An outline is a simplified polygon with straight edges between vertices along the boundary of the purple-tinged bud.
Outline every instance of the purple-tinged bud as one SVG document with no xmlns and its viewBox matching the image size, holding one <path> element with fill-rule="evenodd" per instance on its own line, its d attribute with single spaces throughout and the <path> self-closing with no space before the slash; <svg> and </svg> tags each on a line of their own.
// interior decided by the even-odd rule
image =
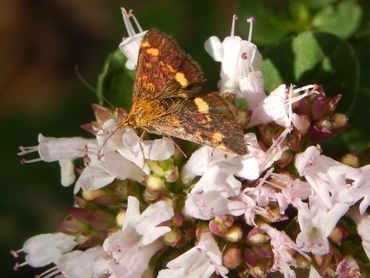
<svg viewBox="0 0 370 278">
<path fill-rule="evenodd" d="M 110 213 L 106 211 L 101 210 L 97 210 L 91 213 L 90 214 L 88 220 L 93 229 L 102 230 L 108 230 L 114 226 L 115 226 L 116 221 L 115 220 L 115 216 L 114 216 Z"/>
<path fill-rule="evenodd" d="M 270 239 L 268 235 L 259 229 L 258 228 L 254 228 L 248 233 L 247 238 L 248 242 L 249 242 L 253 245 L 258 245 L 263 244 L 269 241 Z"/>
<path fill-rule="evenodd" d="M 257 258 L 254 251 L 250 248 L 246 248 L 244 251 L 244 256 L 243 256 L 246 263 L 247 264 L 250 266 L 255 267 L 257 264 Z"/>
<path fill-rule="evenodd" d="M 270 245 L 265 245 L 267 244 L 263 245 L 254 246 L 253 249 L 255 253 L 255 254 L 259 260 L 262 260 L 269 261 L 273 259 L 273 252 Z"/>
<path fill-rule="evenodd" d="M 241 247 L 235 246 L 229 246 L 231 247 L 227 247 L 223 253 L 223 265 L 229 269 L 236 269 L 240 264 L 242 260 L 242 252 L 240 248 Z"/>
<path fill-rule="evenodd" d="M 333 135 L 333 131 L 331 130 L 326 126 L 321 123 L 316 123 L 312 125 L 309 132 L 312 139 L 316 141 L 321 141 L 325 140 L 329 138 Z"/>
<path fill-rule="evenodd" d="M 225 232 L 226 231 L 222 225 L 218 222 L 214 220 L 211 220 L 209 223 L 209 229 L 212 234 L 219 236 L 223 236 L 223 235 Z"/>
<path fill-rule="evenodd" d="M 166 180 L 166 181 L 171 183 L 177 181 L 179 177 L 179 171 L 177 166 L 175 166 L 175 167 L 171 169 L 166 171 L 164 176 Z"/>
<path fill-rule="evenodd" d="M 313 120 L 319 120 L 324 115 L 327 110 L 327 101 L 326 97 L 324 93 L 320 93 L 320 94 L 314 96 L 314 97 L 311 102 L 311 116 Z"/>
<path fill-rule="evenodd" d="M 237 226 L 232 226 L 234 227 L 229 228 L 226 232 L 224 236 L 225 239 L 232 242 L 239 242 L 243 237 L 243 231 L 241 227 Z"/>
<path fill-rule="evenodd" d="M 96 119 L 98 123 L 102 123 L 107 121 L 113 118 L 114 116 L 114 115 L 111 110 L 105 107 L 101 106 L 97 104 L 92 104 L 92 108 Z"/>
<path fill-rule="evenodd" d="M 337 95 L 329 99 L 327 106 L 329 108 L 327 108 L 329 113 L 333 113 L 335 110 L 338 104 L 342 97 L 342 95 L 340 94 Z"/>
<path fill-rule="evenodd" d="M 179 213 L 175 213 L 173 217 L 172 218 L 172 225 L 178 227 L 182 226 L 184 222 L 184 217 L 183 215 Z"/>
</svg>

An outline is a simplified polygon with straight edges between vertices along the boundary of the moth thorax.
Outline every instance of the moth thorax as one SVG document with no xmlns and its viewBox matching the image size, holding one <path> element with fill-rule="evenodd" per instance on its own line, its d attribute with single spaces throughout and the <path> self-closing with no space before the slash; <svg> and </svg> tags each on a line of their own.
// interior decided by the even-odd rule
<svg viewBox="0 0 370 278">
<path fill-rule="evenodd" d="M 151 100 L 153 101 L 149 101 L 138 103 L 140 104 L 135 107 L 134 106 L 128 118 L 128 122 L 129 122 L 131 126 L 140 127 L 145 126 L 149 123 L 156 121 L 159 117 L 163 116 L 163 115 L 166 111 L 165 107 L 157 100 Z"/>
</svg>

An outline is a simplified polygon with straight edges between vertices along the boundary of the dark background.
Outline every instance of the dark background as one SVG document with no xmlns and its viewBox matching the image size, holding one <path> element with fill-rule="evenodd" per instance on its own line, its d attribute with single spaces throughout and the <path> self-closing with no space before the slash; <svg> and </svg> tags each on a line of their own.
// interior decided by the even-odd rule
<svg viewBox="0 0 370 278">
<path fill-rule="evenodd" d="M 231 17 L 235 13 L 243 17 L 255 14 L 245 10 L 244 1 L 253 2 L 255 8 L 262 10 L 271 7 L 276 8 L 279 13 L 289 12 L 290 1 L 277 0 L 263 1 L 193 0 L 123 1 L 107 0 L 103 1 L 95 0 L 14 0 L 0 2 L 0 178 L 0 277 L 32 277 L 41 270 L 33 270 L 27 267 L 23 268 L 17 272 L 13 272 L 12 268 L 15 261 L 9 254 L 9 249 L 19 249 L 27 238 L 40 233 L 53 232 L 66 214 L 68 209 L 73 203 L 73 188 L 63 188 L 60 184 L 60 176 L 58 163 L 47 164 L 43 162 L 21 165 L 17 156 L 17 147 L 21 145 L 28 146 L 36 145 L 38 134 L 55 137 L 90 136 L 78 127 L 92 120 L 91 103 L 95 101 L 94 93 L 79 81 L 74 70 L 77 64 L 81 73 L 93 86 L 108 54 L 116 49 L 122 38 L 126 33 L 120 12 L 120 6 L 135 10 L 135 14 L 144 29 L 155 27 L 173 36 L 185 51 L 191 54 L 202 66 L 206 74 L 205 90 L 215 90 L 220 67 L 208 56 L 203 47 L 204 42 L 210 35 L 216 35 L 222 38 L 230 33 Z M 359 63 L 364 69 L 362 79 L 366 79 L 370 57 L 368 53 L 369 32 L 365 34 L 362 44 L 356 38 L 351 41 L 363 58 Z M 369 90 L 364 86 L 360 86 L 362 107 L 357 110 L 360 120 L 364 119 L 363 112 L 369 102 Z M 369 25 L 367 20 L 369 12 L 366 1 L 353 1 L 360 3 L 363 13 L 360 29 L 368 30 Z M 257 38 L 263 49 L 290 32 L 272 41 L 260 34 Z M 241 19 L 237 26 L 237 34 L 247 37 L 247 26 Z M 367 119 L 360 127 L 365 128 L 369 126 Z M 326 1 L 334 4 L 341 1 Z"/>
</svg>

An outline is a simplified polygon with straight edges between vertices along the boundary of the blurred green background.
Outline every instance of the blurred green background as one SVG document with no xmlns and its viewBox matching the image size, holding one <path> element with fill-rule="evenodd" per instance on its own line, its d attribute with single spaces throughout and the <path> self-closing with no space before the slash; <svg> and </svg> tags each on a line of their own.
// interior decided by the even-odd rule
<svg viewBox="0 0 370 278">
<path fill-rule="evenodd" d="M 339 68 L 342 76 L 336 80 L 330 79 L 327 85 L 332 91 L 328 94 L 347 93 L 342 110 L 348 113 L 352 129 L 329 143 L 327 147 L 334 154 L 340 155 L 348 151 L 367 150 L 370 136 L 370 67 L 370 1 L 300 0 L 245 0 L 239 1 L 217 0 L 212 1 L 178 0 L 139 1 L 59 0 L 15 0 L 0 2 L 0 62 L 0 128 L 1 132 L 0 187 L 0 269 L 1 277 L 31 277 L 42 271 L 26 267 L 17 272 L 11 271 L 15 261 L 9 254 L 9 250 L 21 248 L 24 241 L 32 235 L 54 231 L 73 203 L 73 188 L 63 188 L 60 184 L 59 167 L 57 163 L 37 163 L 21 165 L 17 156 L 17 147 L 21 145 L 28 146 L 36 145 L 38 133 L 55 137 L 90 136 L 78 126 L 94 119 L 90 104 L 96 101 L 94 94 L 78 80 L 75 71 L 76 64 L 83 76 L 94 86 L 108 54 L 115 50 L 126 32 L 121 18 L 120 7 L 133 9 L 143 28 L 155 27 L 173 36 L 184 50 L 189 53 L 203 66 L 207 80 L 203 90 L 216 90 L 219 71 L 219 67 L 204 50 L 203 43 L 211 34 L 222 38 L 229 35 L 232 15 L 237 14 L 239 18 L 235 32 L 246 39 L 248 30 L 245 18 L 252 15 L 256 17 L 255 30 L 253 40 L 268 59 L 264 66 L 268 72 L 270 64 L 275 65 L 284 83 L 314 81 L 316 76 L 310 73 L 308 77 L 292 76 L 283 72 L 291 69 L 286 46 L 290 45 L 295 35 L 308 30 L 327 32 L 339 37 L 329 42 L 343 46 L 342 56 L 335 56 L 339 64 L 332 68 L 334 75 Z M 272 86 L 274 80 L 267 80 L 267 87 Z M 121 91 L 129 95 L 128 86 Z"/>
</svg>

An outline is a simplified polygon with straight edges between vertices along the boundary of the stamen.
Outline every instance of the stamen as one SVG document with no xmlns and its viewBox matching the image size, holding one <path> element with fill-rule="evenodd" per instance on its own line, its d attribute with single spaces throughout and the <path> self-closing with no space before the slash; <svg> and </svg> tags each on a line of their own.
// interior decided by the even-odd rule
<svg viewBox="0 0 370 278">
<path fill-rule="evenodd" d="M 21 263 L 21 264 L 17 262 L 17 264 L 16 262 L 13 268 L 14 271 L 18 271 L 19 269 L 20 268 L 27 265 L 27 262 L 25 262 Z"/>
<path fill-rule="evenodd" d="M 249 28 L 248 40 L 250 43 L 252 39 L 253 27 L 253 23 L 255 20 L 256 19 L 252 16 L 247 18 L 247 24 L 248 22 L 250 27 Z"/>
<path fill-rule="evenodd" d="M 235 28 L 235 22 L 238 18 L 237 15 L 234 14 L 232 20 L 231 32 L 231 36 L 234 36 Z"/>
<path fill-rule="evenodd" d="M 134 36 L 136 33 L 133 27 L 131 22 L 130 21 L 130 17 L 126 10 L 123 8 L 121 8 L 121 10 L 125 26 L 128 33 L 129 37 Z"/>
<path fill-rule="evenodd" d="M 19 156 L 20 156 L 30 153 L 37 152 L 38 150 L 38 146 L 32 146 L 28 147 L 20 146 L 18 148 L 20 152 L 16 154 Z"/>
<path fill-rule="evenodd" d="M 42 161 L 42 159 L 40 158 L 36 158 L 34 159 L 27 160 L 25 159 L 21 159 L 20 162 L 21 164 L 25 164 L 37 162 Z"/>
<path fill-rule="evenodd" d="M 55 266 L 51 268 L 36 276 L 34 277 L 37 278 L 49 278 L 54 276 L 60 273 L 60 270 L 56 267 L 58 266 Z"/>
<path fill-rule="evenodd" d="M 19 253 L 23 252 L 23 249 L 18 249 L 20 250 L 10 250 L 10 254 L 15 258 L 18 258 L 19 257 Z"/>
<path fill-rule="evenodd" d="M 141 26 L 138 21 L 133 12 L 133 10 L 129 10 L 129 17 L 132 17 L 139 32 L 139 33 L 143 32 L 143 30 Z"/>
</svg>

